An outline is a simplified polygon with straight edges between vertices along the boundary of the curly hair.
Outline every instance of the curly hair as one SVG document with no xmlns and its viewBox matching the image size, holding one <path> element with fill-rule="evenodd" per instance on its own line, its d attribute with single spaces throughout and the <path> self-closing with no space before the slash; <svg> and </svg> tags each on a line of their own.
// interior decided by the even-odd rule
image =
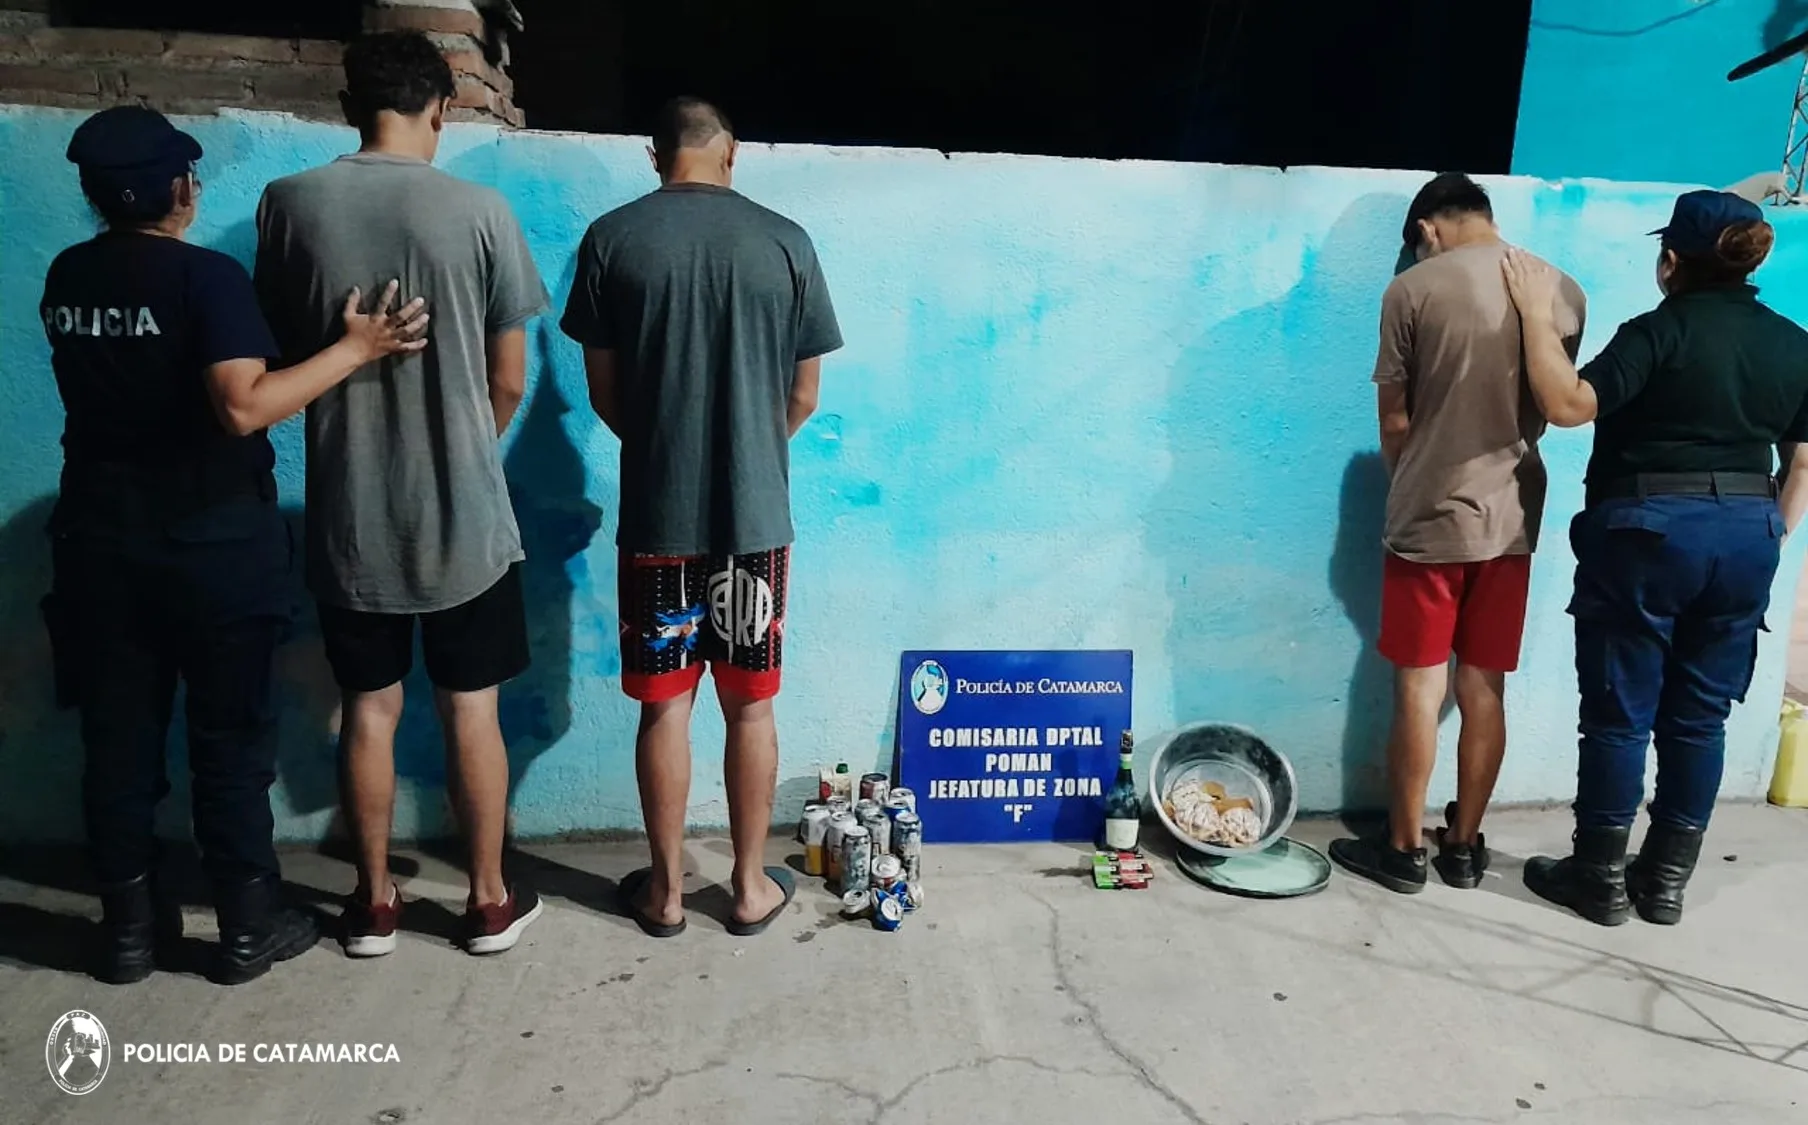
<svg viewBox="0 0 1808 1125">
<path fill-rule="evenodd" d="M 380 112 L 391 111 L 407 116 L 419 115 L 441 99 L 453 97 L 457 90 L 450 66 L 433 42 L 419 31 L 396 31 L 366 35 L 348 44 L 343 56 L 348 105 L 361 128 L 369 126 Z"/>
</svg>

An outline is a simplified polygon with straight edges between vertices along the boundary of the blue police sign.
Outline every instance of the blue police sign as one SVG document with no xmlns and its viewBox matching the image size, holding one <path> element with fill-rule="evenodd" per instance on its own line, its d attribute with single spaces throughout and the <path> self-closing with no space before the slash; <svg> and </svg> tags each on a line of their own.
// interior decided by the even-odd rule
<svg viewBox="0 0 1808 1125">
<path fill-rule="evenodd" d="M 1104 797 L 1116 773 L 1121 733 L 1131 725 L 1131 651 L 970 651 L 966 652 L 905 652 L 901 661 L 899 717 L 900 782 L 915 792 L 926 842 L 961 843 L 1093 840 L 1102 824 Z"/>
</svg>

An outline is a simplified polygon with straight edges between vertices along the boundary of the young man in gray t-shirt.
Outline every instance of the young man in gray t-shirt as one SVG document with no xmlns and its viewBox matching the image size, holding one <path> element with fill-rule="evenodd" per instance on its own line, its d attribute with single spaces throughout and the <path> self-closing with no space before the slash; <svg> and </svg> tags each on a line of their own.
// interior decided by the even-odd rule
<svg viewBox="0 0 1808 1125">
<path fill-rule="evenodd" d="M 449 750 L 448 774 L 470 847 L 466 948 L 476 954 L 510 949 L 541 908 L 531 887 L 505 885 L 501 864 L 509 772 L 497 711 L 498 685 L 523 673 L 530 664 L 519 568 L 524 556 L 497 444 L 524 395 L 526 323 L 550 304 L 519 227 L 502 196 L 431 167 L 454 86 L 450 68 L 431 41 L 419 33 L 389 33 L 358 40 L 345 51 L 347 117 L 363 136 L 359 152 L 269 185 L 259 209 L 256 278 L 263 304 L 285 355 L 308 355 L 337 324 L 336 295 L 399 272 L 404 299 L 425 298 L 431 322 L 426 350 L 369 366 L 307 408 L 306 561 L 330 664 L 343 694 L 344 811 L 358 842 L 360 884 L 345 909 L 343 943 L 349 956 L 374 956 L 393 951 L 401 899 L 386 870 L 395 784 L 393 750 L 417 623 Z"/>
<path fill-rule="evenodd" d="M 744 198 L 730 188 L 736 143 L 722 113 L 705 103 L 682 98 L 666 106 L 650 151 L 662 188 L 602 217 L 587 231 L 562 328 L 585 348 L 592 405 L 622 442 L 618 593 L 624 689 L 642 705 L 636 760 L 654 867 L 631 875 L 622 888 L 636 922 L 649 934 L 668 937 L 682 930 L 682 851 L 690 771 L 689 720 L 704 664 L 711 664 L 727 727 L 725 765 L 735 860 L 731 932 L 757 934 L 783 909 L 795 888 L 787 870 L 762 866 L 778 762 L 772 699 L 778 693 L 793 532 L 788 491 L 788 442 L 816 408 L 821 356 L 842 346 L 840 334 L 812 242 L 797 224 Z"/>
</svg>

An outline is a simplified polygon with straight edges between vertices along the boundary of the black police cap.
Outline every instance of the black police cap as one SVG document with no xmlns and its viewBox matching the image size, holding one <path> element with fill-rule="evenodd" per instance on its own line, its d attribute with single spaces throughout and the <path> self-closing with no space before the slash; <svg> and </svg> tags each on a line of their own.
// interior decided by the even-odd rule
<svg viewBox="0 0 1808 1125">
<path fill-rule="evenodd" d="M 122 106 L 104 110 L 90 117 L 77 128 L 66 151 L 67 159 L 86 171 L 108 173 L 157 172 L 169 170 L 173 176 L 203 156 L 202 147 L 193 137 L 179 130 L 161 113 L 143 106 Z"/>
<path fill-rule="evenodd" d="M 1649 233 L 1662 236 L 1662 245 L 1683 255 L 1706 256 L 1714 254 L 1720 237 L 1728 227 L 1744 223 L 1764 221 L 1764 212 L 1755 204 L 1729 191 L 1698 190 L 1683 194 L 1676 199 L 1670 223 Z"/>
</svg>

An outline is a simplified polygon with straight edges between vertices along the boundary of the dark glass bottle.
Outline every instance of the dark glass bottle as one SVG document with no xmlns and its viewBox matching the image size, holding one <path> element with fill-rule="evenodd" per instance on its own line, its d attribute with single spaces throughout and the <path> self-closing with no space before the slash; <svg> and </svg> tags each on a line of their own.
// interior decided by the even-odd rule
<svg viewBox="0 0 1808 1125">
<path fill-rule="evenodd" d="M 1133 776 L 1133 733 L 1127 730 L 1122 733 L 1120 748 L 1120 763 L 1116 778 L 1105 799 L 1104 819 L 1098 842 L 1099 849 L 1110 851 L 1134 851 L 1138 846 L 1141 822 L 1141 807 Z"/>
</svg>

